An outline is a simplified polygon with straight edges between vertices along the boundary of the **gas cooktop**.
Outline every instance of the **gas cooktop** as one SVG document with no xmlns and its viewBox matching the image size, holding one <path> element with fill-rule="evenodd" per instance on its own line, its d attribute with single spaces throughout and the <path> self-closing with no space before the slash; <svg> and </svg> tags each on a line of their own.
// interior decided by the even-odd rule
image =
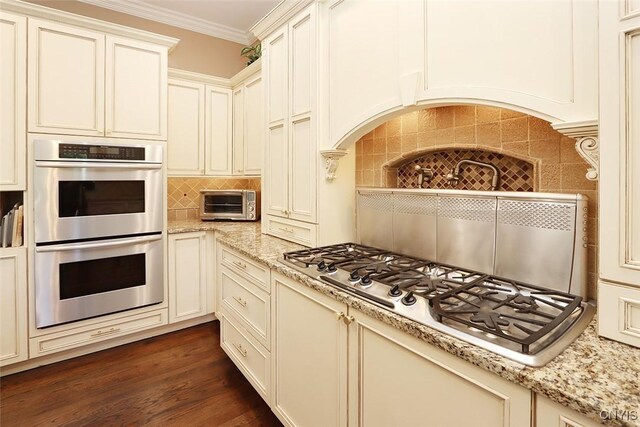
<svg viewBox="0 0 640 427">
<path fill-rule="evenodd" d="M 521 363 L 530 366 L 543 366 L 567 347 L 587 326 L 596 310 L 593 306 L 583 301 L 582 297 L 469 270 L 353 243 L 345 243 L 285 253 L 282 262 L 305 274 L 400 315 Z"/>
</svg>

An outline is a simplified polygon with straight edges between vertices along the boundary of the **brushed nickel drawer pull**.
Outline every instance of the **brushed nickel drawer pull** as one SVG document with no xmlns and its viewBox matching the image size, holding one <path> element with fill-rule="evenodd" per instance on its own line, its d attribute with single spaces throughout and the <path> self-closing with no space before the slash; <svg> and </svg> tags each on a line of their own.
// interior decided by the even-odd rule
<svg viewBox="0 0 640 427">
<path fill-rule="evenodd" d="M 92 338 L 100 337 L 112 334 L 114 334 L 121 331 L 121 329 L 119 328 L 113 327 L 105 331 L 99 330 L 96 333 L 92 334 L 91 335 Z"/>
<path fill-rule="evenodd" d="M 236 349 L 242 356 L 246 358 L 247 356 L 247 351 L 243 348 L 241 344 L 236 344 L 234 343 L 233 345 Z"/>
<path fill-rule="evenodd" d="M 232 298 L 239 304 L 244 307 L 246 307 L 247 303 L 247 302 L 242 299 L 241 297 L 237 297 L 233 296 Z"/>
<path fill-rule="evenodd" d="M 237 261 L 233 260 L 235 261 L 232 261 L 233 264 L 240 268 L 245 269 L 247 268 L 247 265 L 244 263 Z"/>
</svg>

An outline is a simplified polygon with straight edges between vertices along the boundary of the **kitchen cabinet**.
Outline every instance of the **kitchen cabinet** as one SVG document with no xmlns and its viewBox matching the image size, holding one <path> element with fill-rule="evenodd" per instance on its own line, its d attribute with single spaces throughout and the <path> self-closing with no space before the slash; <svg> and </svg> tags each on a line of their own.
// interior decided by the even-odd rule
<svg viewBox="0 0 640 427">
<path fill-rule="evenodd" d="M 231 175 L 233 166 L 232 163 L 232 152 L 233 148 L 232 141 L 232 94 L 230 89 L 207 85 L 205 89 L 206 105 L 205 130 L 205 175 Z"/>
<path fill-rule="evenodd" d="M 28 46 L 28 132 L 166 140 L 167 82 L 167 47 L 55 22 L 30 18 L 28 25 L 29 37 Z"/>
<path fill-rule="evenodd" d="M 27 19 L 22 16 L 0 11 L 0 112 L 0 154 L 0 191 L 26 191 L 26 91 Z"/>
<path fill-rule="evenodd" d="M 169 235 L 168 258 L 169 312 L 169 322 L 172 323 L 197 317 L 207 314 L 207 299 L 216 297 L 208 292 L 207 262 L 208 262 L 206 241 L 207 233 L 203 231 L 199 232 L 175 234 Z"/>
<path fill-rule="evenodd" d="M 317 155 L 316 114 L 317 41 L 315 4 L 313 4 L 263 41 L 263 68 L 267 103 L 266 108 L 267 135 L 264 165 L 264 203 L 263 214 L 309 223 L 316 223 L 316 180 L 318 159 Z M 296 237 L 293 233 L 285 238 L 296 241 Z"/>
<path fill-rule="evenodd" d="M 260 175 L 262 168 L 262 160 L 264 148 L 263 140 L 264 126 L 263 117 L 264 101 L 262 93 L 262 78 L 260 72 L 260 63 L 255 63 L 246 69 L 255 72 L 234 86 L 233 93 L 233 175 Z"/>
<path fill-rule="evenodd" d="M 531 393 L 527 390 L 406 334 L 391 326 L 367 316 L 278 273 L 273 273 L 273 391 L 272 408 L 285 425 L 362 425 L 373 426 L 404 425 L 473 426 L 530 426 L 531 406 Z M 420 395 L 420 411 L 404 403 L 413 401 Z M 460 411 L 459 404 L 465 402 L 465 411 Z"/>
<path fill-rule="evenodd" d="M 577 412 L 556 403 L 552 401 L 548 398 L 539 394 L 535 394 L 535 427 L 594 427 L 602 425 Z"/>
<path fill-rule="evenodd" d="M 637 7 L 627 1 L 622 8 L 620 2 L 600 2 L 600 115 L 599 138 L 602 143 L 600 154 L 599 270 L 600 278 L 598 285 L 598 329 L 600 335 L 640 347 L 640 18 Z"/>
<path fill-rule="evenodd" d="M 273 385 L 272 410 L 286 426 L 347 426 L 347 326 L 344 321 L 347 311 L 347 306 L 300 284 L 278 273 L 272 273 L 273 303 L 273 358 L 272 365 Z"/>
<path fill-rule="evenodd" d="M 26 279 L 27 275 L 26 262 L 27 255 L 26 248 L 0 248 L 0 294 L 0 367 L 28 359 L 27 304 L 27 284 Z"/>
</svg>

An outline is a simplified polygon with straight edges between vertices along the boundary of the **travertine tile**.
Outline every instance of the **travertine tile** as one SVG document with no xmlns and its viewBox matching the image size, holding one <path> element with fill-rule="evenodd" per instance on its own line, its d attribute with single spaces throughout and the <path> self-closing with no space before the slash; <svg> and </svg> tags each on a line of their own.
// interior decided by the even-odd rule
<svg viewBox="0 0 640 427">
<path fill-rule="evenodd" d="M 176 211 L 173 209 L 169 209 L 167 213 L 167 220 L 170 221 L 176 220 Z"/>
<path fill-rule="evenodd" d="M 373 157 L 373 171 L 377 171 L 381 170 L 382 166 L 386 161 L 386 154 L 374 154 Z"/>
<path fill-rule="evenodd" d="M 437 113 L 435 108 L 432 108 L 419 111 L 418 122 L 418 132 L 424 132 L 430 130 L 436 129 L 436 119 Z"/>
<path fill-rule="evenodd" d="M 435 142 L 435 131 L 433 130 L 429 130 L 424 132 L 419 132 L 417 135 L 417 142 L 418 148 L 424 148 L 432 146 Z"/>
<path fill-rule="evenodd" d="M 468 106 L 462 105 L 454 107 L 454 125 L 456 128 L 464 126 L 474 125 L 476 122 L 476 106 Z"/>
<path fill-rule="evenodd" d="M 501 109 L 500 111 L 501 115 L 501 120 L 511 119 L 514 118 L 526 116 L 524 113 L 519 112 L 512 110 L 505 109 Z"/>
<path fill-rule="evenodd" d="M 362 169 L 365 170 L 369 170 L 373 169 L 373 154 L 367 154 L 362 156 Z"/>
<path fill-rule="evenodd" d="M 435 138 L 434 145 L 442 145 L 446 146 L 454 143 L 454 129 L 450 128 L 451 129 L 437 129 L 435 132 Z"/>
<path fill-rule="evenodd" d="M 477 106 L 476 118 L 476 122 L 479 124 L 494 122 L 500 121 L 500 114 L 501 110 L 500 108 L 483 106 Z"/>
<path fill-rule="evenodd" d="M 388 154 L 393 154 L 400 153 L 401 151 L 401 137 L 402 136 L 398 135 L 396 136 L 392 136 L 387 138 L 386 144 L 387 150 L 386 150 Z"/>
<path fill-rule="evenodd" d="M 402 153 L 409 151 L 415 150 L 417 147 L 417 134 L 413 133 L 414 134 L 403 134 L 401 138 L 401 149 Z"/>
<path fill-rule="evenodd" d="M 529 145 L 528 141 L 522 141 L 516 142 L 503 143 L 503 150 L 502 152 L 506 154 L 510 154 L 522 157 L 528 156 L 529 152 Z"/>
<path fill-rule="evenodd" d="M 439 129 L 450 128 L 454 126 L 454 112 L 453 107 L 441 107 L 436 109 L 436 128 Z"/>
<path fill-rule="evenodd" d="M 454 127 L 454 143 L 459 144 L 463 144 L 467 145 L 476 143 L 476 129 L 475 125 L 468 125 L 470 126 Z"/>
<path fill-rule="evenodd" d="M 387 138 L 394 136 L 399 136 L 401 133 L 401 117 L 395 117 L 387 122 Z"/>
<path fill-rule="evenodd" d="M 476 128 L 476 140 L 477 144 L 491 147 L 500 148 L 502 144 L 501 140 L 500 127 L 500 122 L 495 122 L 493 123 L 479 124 Z"/>
<path fill-rule="evenodd" d="M 418 117 L 419 113 L 416 111 L 401 116 L 401 130 L 402 134 L 412 133 L 416 133 L 418 130 Z"/>
<path fill-rule="evenodd" d="M 558 164 L 542 164 L 540 167 L 540 191 L 549 191 L 553 189 L 557 189 L 561 188 L 561 180 L 562 166 Z"/>
<path fill-rule="evenodd" d="M 534 140 L 559 138 L 560 134 L 552 128 L 550 123 L 543 120 L 535 117 L 529 116 L 529 136 L 530 140 Z"/>
<path fill-rule="evenodd" d="M 362 185 L 370 187 L 374 185 L 374 181 L 373 183 L 374 177 L 373 170 L 363 170 L 362 181 Z"/>
<path fill-rule="evenodd" d="M 529 141 L 529 156 L 541 160 L 544 164 L 557 163 L 560 161 L 560 142 L 557 136 L 554 139 Z"/>
<path fill-rule="evenodd" d="M 383 186 L 381 180 L 381 178 L 382 174 L 380 169 L 376 170 L 374 170 L 374 181 L 373 185 L 377 187 Z"/>
<path fill-rule="evenodd" d="M 386 133 L 386 127 L 387 127 L 386 123 L 381 124 L 381 125 L 374 129 L 374 138 L 386 138 L 387 134 Z"/>
<path fill-rule="evenodd" d="M 564 190 L 596 190 L 596 184 L 594 181 L 590 181 L 586 179 L 585 175 L 587 171 L 587 164 L 562 164 L 562 177 L 561 188 Z"/>
<path fill-rule="evenodd" d="M 560 154 L 562 163 L 583 163 L 584 161 L 575 148 L 576 140 L 569 137 L 563 136 L 560 140 Z"/>
<path fill-rule="evenodd" d="M 528 139 L 528 122 L 527 117 L 519 118 L 501 121 L 501 139 L 503 143 L 506 142 L 524 141 Z"/>
<path fill-rule="evenodd" d="M 386 139 L 384 138 L 375 138 L 373 141 L 373 148 L 372 153 L 375 154 L 382 154 L 386 152 Z"/>
</svg>

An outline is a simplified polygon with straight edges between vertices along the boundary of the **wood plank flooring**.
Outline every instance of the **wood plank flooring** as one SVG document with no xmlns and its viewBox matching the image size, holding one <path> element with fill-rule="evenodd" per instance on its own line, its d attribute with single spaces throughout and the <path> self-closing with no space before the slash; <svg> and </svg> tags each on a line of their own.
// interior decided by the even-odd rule
<svg viewBox="0 0 640 427">
<path fill-rule="evenodd" d="M 219 346 L 219 322 L 215 321 L 180 331 L 0 378 L 0 425 L 4 427 L 23 426 L 110 426 L 114 425 L 189 426 L 282 426 L 274 414 Z"/>
</svg>

